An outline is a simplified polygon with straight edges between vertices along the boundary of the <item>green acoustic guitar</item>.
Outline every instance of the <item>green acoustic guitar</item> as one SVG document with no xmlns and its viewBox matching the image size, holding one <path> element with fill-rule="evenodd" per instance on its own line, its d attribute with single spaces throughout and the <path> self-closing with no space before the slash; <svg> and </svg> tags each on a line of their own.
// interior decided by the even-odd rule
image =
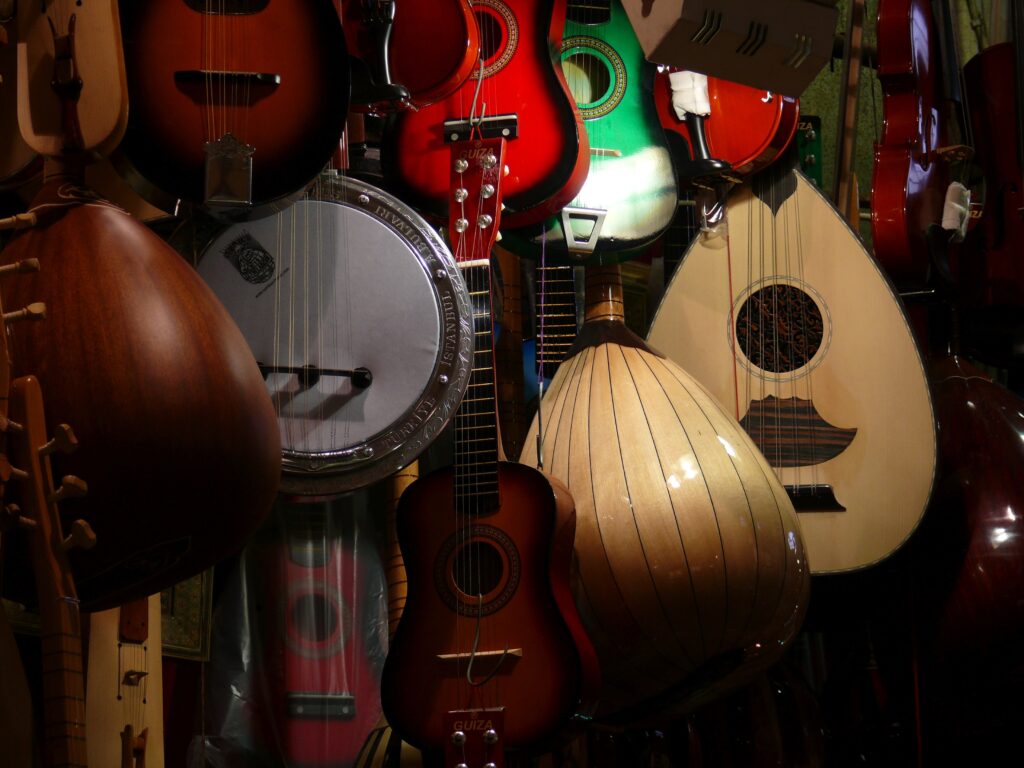
<svg viewBox="0 0 1024 768">
<path fill-rule="evenodd" d="M 521 255 L 538 257 L 544 237 L 546 253 L 565 263 L 586 264 L 620 262 L 657 237 L 670 224 L 678 199 L 672 161 L 656 114 L 652 89 L 655 66 L 645 61 L 643 52 L 619 0 L 569 0 L 566 26 L 560 52 L 562 69 L 585 123 L 590 145 L 590 170 L 579 194 L 556 216 L 539 225 L 510 232 L 504 244 Z"/>
</svg>

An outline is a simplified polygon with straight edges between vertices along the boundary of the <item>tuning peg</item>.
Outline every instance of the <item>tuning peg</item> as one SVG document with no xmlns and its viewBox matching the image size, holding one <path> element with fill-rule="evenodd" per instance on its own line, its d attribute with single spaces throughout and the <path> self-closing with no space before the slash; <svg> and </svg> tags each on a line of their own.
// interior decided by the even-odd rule
<svg viewBox="0 0 1024 768">
<path fill-rule="evenodd" d="M 40 266 L 38 258 L 30 258 L 15 262 L 6 265 L 0 266 L 0 276 L 11 274 L 39 272 Z"/>
<path fill-rule="evenodd" d="M 78 447 L 78 442 L 73 430 L 68 424 L 59 424 L 56 428 L 54 437 L 39 449 L 40 454 L 45 456 L 58 451 L 65 454 L 74 452 Z"/>
<path fill-rule="evenodd" d="M 31 320 L 33 321 L 45 319 L 46 315 L 46 305 L 42 302 L 35 302 L 22 309 L 3 314 L 3 319 L 5 323 L 10 323 L 25 320 Z"/>
<path fill-rule="evenodd" d="M 74 475 L 68 475 L 62 478 L 60 487 L 48 497 L 48 501 L 53 502 L 59 502 L 71 498 L 75 498 L 85 496 L 88 490 L 87 483 Z"/>
<path fill-rule="evenodd" d="M 7 432 L 16 433 L 20 433 L 23 429 L 22 425 L 12 420 L 8 417 L 0 414 L 0 432 L 7 433 Z"/>
<path fill-rule="evenodd" d="M 20 213 L 7 218 L 0 218 L 0 230 L 16 230 L 25 229 L 36 225 L 37 219 L 35 213 Z"/>
<path fill-rule="evenodd" d="M 0 454 L 0 482 L 7 483 L 13 478 L 17 480 L 22 480 L 27 478 L 28 474 L 24 471 L 17 468 L 11 465 L 9 460 L 5 454 Z"/>
<path fill-rule="evenodd" d="M 96 544 L 97 538 L 91 526 L 84 519 L 77 519 L 71 525 L 71 529 L 69 535 L 64 538 L 62 546 L 65 551 L 77 548 L 80 549 L 90 549 Z"/>
<path fill-rule="evenodd" d="M 16 526 L 25 529 L 36 527 L 35 521 L 22 515 L 20 507 L 13 503 L 5 506 L 0 513 L 0 530 L 6 530 Z"/>
</svg>

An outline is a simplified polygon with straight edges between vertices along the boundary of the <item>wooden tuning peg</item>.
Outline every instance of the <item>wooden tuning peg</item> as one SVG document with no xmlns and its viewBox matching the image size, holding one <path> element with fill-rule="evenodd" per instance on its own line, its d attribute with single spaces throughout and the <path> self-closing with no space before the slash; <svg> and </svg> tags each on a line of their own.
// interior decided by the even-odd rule
<svg viewBox="0 0 1024 768">
<path fill-rule="evenodd" d="M 59 502 L 71 498 L 84 497 L 87 493 L 88 488 L 86 482 L 77 477 L 72 475 L 68 475 L 61 479 L 61 486 L 47 498 L 49 502 Z"/>
<path fill-rule="evenodd" d="M 26 479 L 29 475 L 24 471 L 19 469 L 11 465 L 9 460 L 5 454 L 0 454 L 0 482 L 5 483 L 9 482 L 12 478 L 18 480 Z"/>
<path fill-rule="evenodd" d="M 0 414 L 0 433 L 20 433 L 23 429 L 22 425 L 12 420 L 8 417 Z"/>
<path fill-rule="evenodd" d="M 0 277 L 10 274 L 16 274 L 38 272 L 40 268 L 39 260 L 36 258 L 30 258 L 17 261 L 10 264 L 0 266 Z"/>
<path fill-rule="evenodd" d="M 20 507 L 16 504 L 11 503 L 5 506 L 0 513 L 0 530 L 7 530 L 14 527 L 19 527 L 25 529 L 36 527 L 36 521 L 22 515 Z"/>
<path fill-rule="evenodd" d="M 73 430 L 70 425 L 61 423 L 57 426 L 53 437 L 44 445 L 40 447 L 39 451 L 41 455 L 45 456 L 58 451 L 65 454 L 74 452 L 78 447 L 78 442 Z"/>
<path fill-rule="evenodd" d="M 3 319 L 5 323 L 10 323 L 25 320 L 35 321 L 45 319 L 46 315 L 46 305 L 42 302 L 35 302 L 22 309 L 3 314 Z"/>
<path fill-rule="evenodd" d="M 0 218 L 0 230 L 16 230 L 25 229 L 36 225 L 37 218 L 34 212 L 17 214 L 6 218 Z"/>
<path fill-rule="evenodd" d="M 96 544 L 97 538 L 90 525 L 84 519 L 77 519 L 71 525 L 71 529 L 69 534 L 63 541 L 62 548 L 66 551 L 77 548 L 80 549 L 90 549 Z"/>
</svg>

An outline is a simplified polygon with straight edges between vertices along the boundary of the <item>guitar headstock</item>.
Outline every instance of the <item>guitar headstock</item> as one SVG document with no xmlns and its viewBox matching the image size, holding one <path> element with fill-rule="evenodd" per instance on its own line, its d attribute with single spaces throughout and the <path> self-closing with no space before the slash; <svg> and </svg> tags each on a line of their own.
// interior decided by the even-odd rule
<svg viewBox="0 0 1024 768">
<path fill-rule="evenodd" d="M 501 210 L 501 179 L 505 172 L 505 158 L 506 140 L 502 137 L 456 141 L 451 143 L 451 160 L 449 214 L 449 230 L 453 254 L 460 265 L 489 258 L 492 247 L 498 238 Z"/>
</svg>

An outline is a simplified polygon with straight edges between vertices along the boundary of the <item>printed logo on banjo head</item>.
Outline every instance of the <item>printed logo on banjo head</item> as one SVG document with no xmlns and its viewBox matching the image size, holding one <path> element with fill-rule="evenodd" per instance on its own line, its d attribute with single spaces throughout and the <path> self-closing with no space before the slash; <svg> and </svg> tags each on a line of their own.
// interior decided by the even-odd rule
<svg viewBox="0 0 1024 768">
<path fill-rule="evenodd" d="M 275 261 L 273 256 L 253 237 L 248 232 L 244 232 L 225 247 L 223 254 L 247 282 L 258 285 L 267 281 L 273 276 L 275 268 Z"/>
</svg>

